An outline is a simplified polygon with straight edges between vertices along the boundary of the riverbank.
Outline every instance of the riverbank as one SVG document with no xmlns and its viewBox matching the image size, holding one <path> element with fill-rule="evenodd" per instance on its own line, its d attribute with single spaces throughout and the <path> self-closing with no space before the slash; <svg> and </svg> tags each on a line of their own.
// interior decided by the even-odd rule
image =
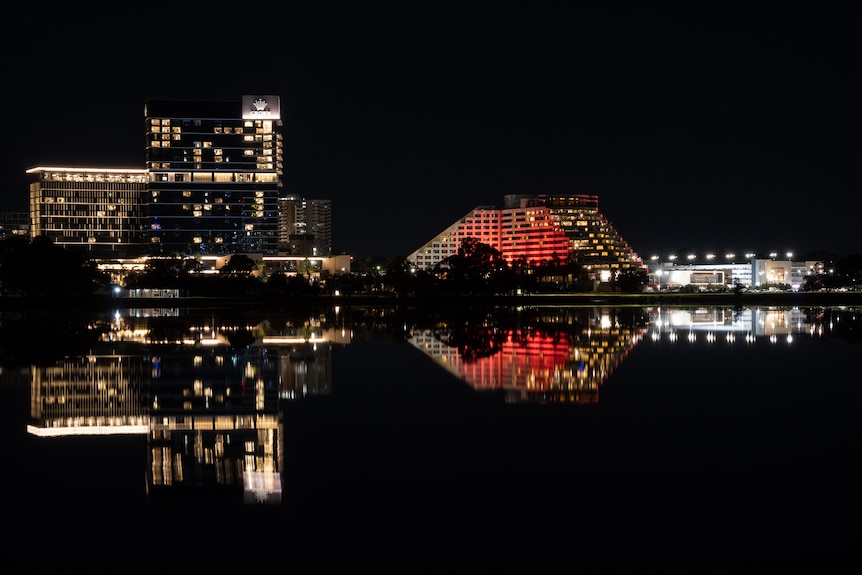
<svg viewBox="0 0 862 575">
<path fill-rule="evenodd" d="M 94 296 L 87 298 L 44 298 L 0 297 L 0 310 L 30 309 L 64 310 L 118 308 L 122 309 L 143 307 L 160 308 L 240 307 L 300 306 L 327 307 L 336 305 L 347 306 L 414 306 L 433 305 L 551 306 L 604 305 L 610 306 L 703 305 L 760 305 L 811 306 L 862 305 L 862 292 L 826 292 L 757 292 L 729 293 L 680 293 L 672 292 L 628 293 L 596 293 L 536 294 L 484 296 L 471 295 L 451 296 L 397 296 L 390 294 L 318 295 L 295 296 L 291 295 L 205 296 L 159 298 L 131 298 L 107 296 Z"/>
</svg>

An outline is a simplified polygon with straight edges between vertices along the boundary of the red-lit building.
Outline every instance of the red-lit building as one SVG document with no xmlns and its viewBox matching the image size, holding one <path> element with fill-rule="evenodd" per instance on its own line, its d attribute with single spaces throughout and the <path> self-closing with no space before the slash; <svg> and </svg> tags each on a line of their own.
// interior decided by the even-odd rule
<svg viewBox="0 0 862 575">
<path fill-rule="evenodd" d="M 430 241 L 412 253 L 408 258 L 419 270 L 428 270 L 457 252 L 464 238 L 471 237 L 498 250 L 509 264 L 522 259 L 531 265 L 550 260 L 578 264 L 597 275 L 633 268 L 645 268 L 643 261 L 625 241 L 598 209 L 598 197 L 593 195 L 540 195 L 506 195 L 502 209 L 491 205 L 477 207 L 448 227 Z"/>
</svg>

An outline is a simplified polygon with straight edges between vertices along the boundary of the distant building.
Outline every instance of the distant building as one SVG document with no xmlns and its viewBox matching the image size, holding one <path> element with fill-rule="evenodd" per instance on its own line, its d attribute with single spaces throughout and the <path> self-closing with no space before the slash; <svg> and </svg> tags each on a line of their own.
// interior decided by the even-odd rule
<svg viewBox="0 0 862 575">
<path fill-rule="evenodd" d="M 0 212 L 0 239 L 4 239 L 8 237 L 19 236 L 29 237 L 30 233 L 30 220 L 28 212 Z"/>
<path fill-rule="evenodd" d="M 294 255 L 321 256 L 328 256 L 332 254 L 332 204 L 330 200 L 322 199 L 307 199 L 292 195 L 279 198 L 278 233 L 278 251 Z"/>
<path fill-rule="evenodd" d="M 747 263 L 728 262 L 718 262 L 703 264 L 676 264 L 672 262 L 657 264 L 650 272 L 651 282 L 657 289 L 673 289 L 685 286 L 694 286 L 701 289 L 724 289 L 738 286 L 749 288 L 777 288 L 797 290 L 802 288 L 806 276 L 822 272 L 823 262 L 815 261 L 797 261 L 760 258 L 753 258 Z"/>
<path fill-rule="evenodd" d="M 540 195 L 506 195 L 502 208 L 483 206 L 475 208 L 407 257 L 419 270 L 429 270 L 450 256 L 457 254 L 463 238 L 474 238 L 498 250 L 509 264 L 519 260 L 531 265 L 551 260 L 576 264 L 599 279 L 606 279 L 610 274 L 629 269 L 646 268 L 640 258 L 598 209 L 598 197 L 591 195 Z"/>
</svg>

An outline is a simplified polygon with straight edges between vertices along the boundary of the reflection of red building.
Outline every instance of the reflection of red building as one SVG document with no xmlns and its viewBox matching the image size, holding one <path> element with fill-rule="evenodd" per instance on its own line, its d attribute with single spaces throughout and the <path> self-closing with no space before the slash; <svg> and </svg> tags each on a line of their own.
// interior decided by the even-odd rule
<svg viewBox="0 0 862 575">
<path fill-rule="evenodd" d="M 562 333 L 551 335 L 510 331 L 499 352 L 487 357 L 464 359 L 457 349 L 446 344 L 428 330 L 414 332 L 411 342 L 479 391 L 502 390 L 509 402 L 530 401 L 545 403 L 594 403 L 598 401 L 599 388 L 625 356 L 631 347 L 640 340 L 644 331 L 612 325 L 599 324 L 586 326 L 581 334 Z"/>
</svg>

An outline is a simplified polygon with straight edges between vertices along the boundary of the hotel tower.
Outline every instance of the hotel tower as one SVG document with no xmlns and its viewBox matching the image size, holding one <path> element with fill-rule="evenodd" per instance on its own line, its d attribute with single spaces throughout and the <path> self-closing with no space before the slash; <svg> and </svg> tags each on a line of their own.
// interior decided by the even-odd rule
<svg viewBox="0 0 862 575">
<path fill-rule="evenodd" d="M 407 257 L 419 270 L 429 270 L 449 257 L 457 254 L 463 239 L 469 236 L 498 250 L 510 265 L 517 260 L 522 260 L 531 265 L 548 261 L 568 262 L 578 265 L 591 274 L 603 279 L 610 274 L 625 270 L 645 268 L 643 261 L 599 210 L 597 196 L 573 194 L 567 195 L 538 194 L 534 195 L 505 195 L 503 207 L 483 206 L 475 208 Z"/>
<path fill-rule="evenodd" d="M 239 101 L 206 101 L 148 100 L 145 105 L 146 166 L 149 176 L 148 190 L 143 200 L 145 217 L 143 234 L 151 255 L 193 254 L 220 255 L 235 253 L 276 253 L 278 241 L 278 202 L 282 186 L 283 162 L 282 125 L 279 96 L 246 95 Z"/>
</svg>

